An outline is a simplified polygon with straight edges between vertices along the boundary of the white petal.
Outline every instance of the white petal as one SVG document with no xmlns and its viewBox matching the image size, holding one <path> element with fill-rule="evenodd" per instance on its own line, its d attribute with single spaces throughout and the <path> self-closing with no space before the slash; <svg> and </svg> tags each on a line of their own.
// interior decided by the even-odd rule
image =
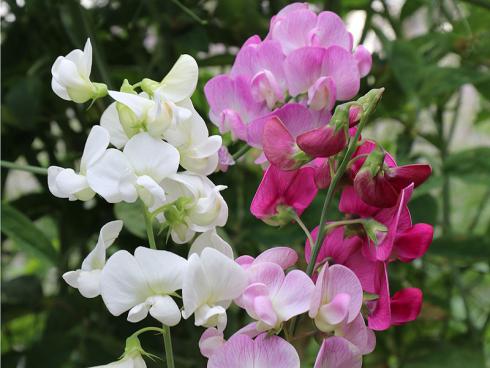
<svg viewBox="0 0 490 368">
<path fill-rule="evenodd" d="M 105 263 L 106 255 L 106 250 L 115 240 L 118 236 L 123 227 L 123 223 L 120 219 L 115 221 L 112 221 L 104 225 L 101 229 L 99 233 L 98 241 L 96 245 L 93 250 L 89 253 L 82 263 L 81 269 L 87 271 L 97 269 L 102 269 Z"/>
<path fill-rule="evenodd" d="M 212 294 L 214 301 L 219 302 L 234 299 L 241 295 L 247 284 L 247 279 L 245 271 L 234 261 L 215 249 L 209 247 L 204 249 L 201 255 L 202 266 L 209 283 L 213 290 Z M 222 276 L 226 274 L 226 278 Z"/>
<path fill-rule="evenodd" d="M 115 149 L 108 149 L 98 161 L 87 170 L 87 179 L 89 184 L 92 189 L 110 203 L 116 203 L 121 201 L 132 202 L 136 201 L 137 197 L 137 192 L 135 186 L 136 176 L 131 165 L 124 154 L 120 151 Z"/>
<path fill-rule="evenodd" d="M 91 271 L 81 271 L 78 280 L 78 288 L 81 295 L 87 298 L 92 298 L 96 297 L 100 295 L 100 278 L 101 270 L 93 270 Z"/>
<path fill-rule="evenodd" d="M 126 144 L 124 148 L 124 153 L 127 158 L 138 175 L 148 175 L 158 182 L 162 181 L 164 178 L 176 173 L 178 168 L 180 157 L 179 153 L 176 148 L 161 140 L 152 137 L 147 133 L 141 133 L 132 137 Z"/>
<path fill-rule="evenodd" d="M 130 309 L 128 313 L 127 320 L 134 323 L 139 322 L 145 318 L 147 317 L 149 309 L 148 302 L 144 302 L 137 305 Z"/>
<path fill-rule="evenodd" d="M 138 192 L 139 196 L 151 212 L 164 204 L 166 198 L 164 189 L 160 186 L 157 182 L 147 175 L 144 175 L 137 178 L 136 184 L 138 185 Z"/>
<path fill-rule="evenodd" d="M 116 148 L 121 149 L 126 143 L 129 139 L 124 130 L 119 119 L 119 115 L 116 106 L 116 102 L 112 102 L 108 107 L 103 113 L 100 120 L 100 125 L 109 131 L 110 137 L 110 143 L 114 145 Z"/>
<path fill-rule="evenodd" d="M 51 81 L 51 85 L 52 89 L 58 97 L 59 97 L 65 100 L 70 101 L 71 99 L 67 92 L 66 88 L 64 86 L 57 82 L 55 78 L 53 77 Z"/>
<path fill-rule="evenodd" d="M 216 229 L 212 229 L 199 235 L 195 240 L 190 248 L 189 252 L 189 256 L 195 253 L 200 255 L 206 247 L 210 247 L 215 249 L 219 251 L 231 259 L 234 259 L 233 251 L 231 246 L 216 233 Z"/>
<path fill-rule="evenodd" d="M 207 299 L 212 292 L 210 283 L 208 283 L 205 271 L 202 266 L 200 257 L 196 254 L 194 254 L 189 258 L 187 270 L 184 276 L 182 290 L 183 304 L 184 308 L 182 314 L 185 319 L 189 318 Z"/>
<path fill-rule="evenodd" d="M 144 302 L 148 297 L 153 295 L 153 291 L 150 288 L 144 276 L 144 273 L 136 260 L 131 254 L 123 250 L 117 252 L 109 258 L 102 272 L 101 281 L 101 294 L 105 304 L 111 314 L 117 316 L 139 304 Z"/>
<path fill-rule="evenodd" d="M 196 88 L 198 77 L 198 66 L 196 60 L 189 55 L 183 54 L 185 55 L 181 55 L 168 74 L 164 78 L 161 83 L 160 91 L 166 98 L 174 102 L 180 101 L 191 96 Z"/>
<path fill-rule="evenodd" d="M 134 256 L 140 267 L 149 285 L 155 294 L 168 294 L 182 288 L 184 274 L 187 266 L 187 260 L 171 252 L 151 249 L 144 247 L 138 247 L 135 252 Z"/>
<path fill-rule="evenodd" d="M 64 169 L 60 171 L 56 177 L 56 185 L 60 191 L 67 194 L 74 195 L 77 193 L 89 188 L 89 186 L 86 177 L 82 175 L 76 174 L 73 169 Z"/>
<path fill-rule="evenodd" d="M 64 168 L 56 166 L 50 166 L 48 169 L 48 187 L 51 193 L 55 196 L 59 198 L 68 198 L 70 194 L 63 191 L 58 187 L 57 182 L 57 177 L 64 169 Z"/>
<path fill-rule="evenodd" d="M 159 321 L 163 324 L 167 326 L 173 326 L 177 325 L 180 321 L 181 317 L 180 309 L 175 302 L 170 296 L 166 295 L 167 296 L 156 296 L 151 298 L 152 306 L 150 309 L 150 315 Z"/>
<path fill-rule="evenodd" d="M 78 280 L 81 270 L 78 270 L 74 271 L 69 271 L 63 274 L 62 277 L 68 285 L 74 288 L 78 288 L 79 283 Z"/>
<path fill-rule="evenodd" d="M 221 306 L 216 306 L 210 307 L 207 305 L 203 305 L 195 311 L 195 326 L 213 327 L 217 327 L 218 331 L 222 332 L 225 328 L 227 323 L 227 318 L 226 309 Z"/>
<path fill-rule="evenodd" d="M 90 75 L 91 71 L 92 63 L 92 46 L 90 40 L 90 38 L 88 38 L 84 47 L 83 56 L 83 65 L 82 69 L 80 64 L 79 69 L 83 70 L 82 71 L 83 75 L 88 79 Z"/>
<path fill-rule="evenodd" d="M 84 149 L 81 160 L 81 164 L 80 171 L 83 175 L 86 171 L 87 167 L 92 165 L 103 155 L 107 148 L 109 144 L 110 140 L 110 136 L 108 131 L 104 128 L 100 126 L 95 125 L 91 130 L 86 141 Z"/>
<path fill-rule="evenodd" d="M 153 101 L 150 100 L 141 96 L 129 93 L 114 91 L 108 91 L 109 95 L 115 100 L 125 105 L 133 111 L 140 120 L 145 116 L 148 109 L 153 106 Z"/>
</svg>

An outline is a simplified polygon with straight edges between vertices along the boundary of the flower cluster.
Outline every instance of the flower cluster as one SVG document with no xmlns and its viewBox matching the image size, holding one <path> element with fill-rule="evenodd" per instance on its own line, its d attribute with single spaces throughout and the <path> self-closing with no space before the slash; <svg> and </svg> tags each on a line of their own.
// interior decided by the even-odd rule
<svg viewBox="0 0 490 368">
<path fill-rule="evenodd" d="M 299 323 L 322 342 L 314 367 L 361 368 L 363 356 L 375 350 L 375 331 L 414 320 L 421 309 L 422 291 L 411 287 L 390 294 L 387 267 L 395 261 L 409 262 L 424 255 L 432 239 L 432 226 L 412 223 L 407 205 L 414 188 L 427 180 L 432 168 L 423 164 L 400 166 L 377 142 L 362 139 L 360 133 L 383 93 L 374 89 L 358 99 L 336 106 L 336 101 L 351 100 L 359 91 L 360 78 L 368 74 L 372 56 L 360 45 L 353 51 L 353 40 L 338 16 L 330 12 L 315 13 L 305 4 L 291 4 L 272 18 L 269 33 L 263 42 L 256 35 L 247 40 L 239 52 L 230 74 L 218 76 L 210 80 L 204 89 L 211 107 L 210 118 L 221 130 L 264 152 L 261 162 L 267 166 L 250 208 L 253 215 L 274 227 L 296 221 L 306 233 L 305 257 L 309 267 L 304 271 L 296 267 L 299 253 L 290 247 L 273 247 L 254 257 L 246 254 L 235 259 L 232 247 L 218 235 L 217 228 L 227 224 L 228 206 L 220 194 L 225 187 L 213 184 L 207 175 L 234 162 L 222 145 L 221 136 L 210 136 L 206 125 L 189 100 L 197 85 L 198 70 L 196 61 L 189 55 L 182 55 L 161 82 L 146 78 L 132 85 L 125 79 L 119 91 L 109 91 L 104 84 L 90 82 L 91 44 L 57 59 L 53 67 L 52 89 L 61 98 L 81 103 L 108 95 L 114 100 L 101 115 L 100 124 L 90 129 L 78 170 L 50 166 L 47 180 L 53 196 L 86 202 L 97 194 L 109 203 L 142 201 L 150 247 L 138 247 L 132 252 L 120 249 L 107 258 L 107 249 L 115 242 L 123 227 L 122 221 L 111 221 L 102 227 L 96 244 L 77 270 L 64 273 L 63 279 L 87 298 L 101 297 L 110 314 L 117 316 L 127 313 L 128 322 L 140 322 L 149 315 L 164 327 L 147 327 L 128 337 L 123 357 L 109 366 L 146 368 L 143 356 L 149 356 L 140 345 L 138 335 L 149 330 L 163 333 L 168 367 L 174 368 L 169 328 L 192 316 L 195 326 L 205 328 L 198 345 L 210 368 L 245 367 L 269 367 L 300 368 L 300 358 L 293 344 Z M 176 244 L 190 243 L 187 259 L 156 246 L 152 222 L 158 222 Z M 310 232 L 300 217 L 322 190 L 327 191 L 319 226 Z M 225 340 L 227 309 L 233 304 L 246 312 L 252 321 Z M 339 210 L 345 218 L 329 222 L 324 215 L 336 190 L 341 192 Z"/>
<path fill-rule="evenodd" d="M 246 141 L 250 145 L 264 150 L 265 155 L 260 158 L 259 163 L 266 159 L 282 168 L 294 167 L 307 156 L 316 157 L 327 157 L 340 151 L 346 143 L 346 130 L 333 121 L 327 124 L 336 101 L 350 100 L 359 92 L 361 78 L 369 72 L 372 62 L 370 53 L 361 45 L 353 51 L 353 38 L 339 17 L 334 13 L 326 11 L 317 14 L 310 9 L 306 3 L 295 3 L 286 7 L 272 18 L 268 35 L 262 42 L 257 35 L 248 39 L 238 53 L 230 73 L 212 78 L 205 86 L 205 93 L 210 106 L 210 120 L 219 127 L 221 133 L 231 132 L 232 138 Z"/>
</svg>

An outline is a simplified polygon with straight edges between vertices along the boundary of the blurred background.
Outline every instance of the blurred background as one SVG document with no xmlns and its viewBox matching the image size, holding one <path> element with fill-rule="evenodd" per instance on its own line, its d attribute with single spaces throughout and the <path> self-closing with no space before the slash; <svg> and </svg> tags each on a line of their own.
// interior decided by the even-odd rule
<svg viewBox="0 0 490 368">
<path fill-rule="evenodd" d="M 373 72 L 364 79 L 360 95 L 377 86 L 387 88 L 374 119 L 363 136 L 380 140 L 401 163 L 422 161 L 432 163 L 434 176 L 416 191 L 410 206 L 414 221 L 435 224 L 435 239 L 425 258 L 411 264 L 396 263 L 389 269 L 393 291 L 406 286 L 420 287 L 425 294 L 421 316 L 416 322 L 379 333 L 376 351 L 365 359 L 364 367 L 416 368 L 435 367 L 490 367 L 490 72 L 490 0 L 327 0 L 310 2 L 319 9 L 334 10 L 344 18 L 357 43 L 362 42 L 373 54 Z M 116 90 L 124 77 L 134 83 L 146 76 L 159 81 L 182 52 L 196 57 L 200 66 L 200 82 L 193 100 L 200 113 L 206 117 L 208 110 L 201 88 L 211 76 L 227 71 L 242 43 L 252 34 L 267 35 L 269 18 L 289 2 L 282 0 L 135 0 L 119 1 L 97 0 L 10 0 L 1 2 L 2 84 L 2 160 L 44 167 L 55 165 L 72 168 L 80 156 L 88 132 L 109 102 L 108 98 L 90 108 L 62 101 L 50 89 L 50 68 L 56 57 L 82 46 L 89 36 L 95 49 L 91 80 L 104 82 Z M 94 244 L 101 225 L 117 217 L 126 221 L 126 226 L 111 252 L 119 248 L 131 250 L 145 243 L 144 221 L 137 206 L 122 204 L 112 206 L 97 198 L 89 202 L 70 202 L 50 196 L 44 176 L 2 168 L 1 346 L 3 367 L 85 367 L 114 361 L 123 351 L 125 338 L 142 326 L 154 324 L 150 318 L 136 325 L 110 315 L 99 298 L 86 300 L 62 281 L 61 274 L 76 267 Z M 224 194 L 231 212 L 224 234 L 239 254 L 255 254 L 274 245 L 288 244 L 302 253 L 303 234 L 294 224 L 277 229 L 260 222 L 249 213 L 249 204 L 261 177 L 261 168 L 253 164 L 253 153 L 224 174 L 213 174 L 212 181 L 229 186 Z M 177 367 L 201 367 L 205 364 L 196 345 L 202 330 L 194 327 L 191 321 L 185 321 L 172 331 Z M 303 217 L 310 228 L 316 227 L 324 194 L 319 196 Z M 319 346 L 314 342 L 300 348 L 305 368 L 312 366 Z M 247 321 L 242 311 L 231 309 L 227 331 L 235 331 Z M 143 337 L 143 347 L 159 355 L 162 351 L 161 338 L 150 335 Z M 188 248 L 169 244 L 172 250 L 185 255 Z M 241 145 L 231 143 L 230 152 L 236 152 Z M 161 367 L 161 360 L 147 365 Z"/>
</svg>

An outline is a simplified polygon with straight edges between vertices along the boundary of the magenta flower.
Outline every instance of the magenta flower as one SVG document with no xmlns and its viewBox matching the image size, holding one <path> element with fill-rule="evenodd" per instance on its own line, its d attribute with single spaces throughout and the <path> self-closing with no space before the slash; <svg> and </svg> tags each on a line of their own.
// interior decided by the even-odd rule
<svg viewBox="0 0 490 368">
<path fill-rule="evenodd" d="M 289 208 L 293 210 L 299 215 L 308 207 L 316 195 L 317 189 L 315 182 L 315 170 L 310 167 L 306 167 L 293 171 L 282 171 L 274 166 L 270 166 L 265 172 L 261 182 L 253 199 L 251 205 L 251 211 L 254 216 L 267 222 L 273 224 L 279 224 L 290 220 L 290 216 L 284 213 Z M 283 219 L 283 215 L 287 215 Z"/>
<path fill-rule="evenodd" d="M 354 181 L 354 188 L 363 201 L 370 205 L 381 208 L 386 207 L 391 207 L 395 205 L 399 196 L 403 189 L 413 183 L 415 187 L 423 183 L 431 175 L 431 166 L 426 164 L 417 164 L 401 166 L 396 166 L 397 163 L 385 164 L 385 152 L 379 149 L 373 147 L 373 149 L 355 176 Z"/>
<path fill-rule="evenodd" d="M 277 336 L 269 336 L 266 334 L 262 334 L 253 339 L 245 335 L 234 335 L 220 348 L 210 357 L 207 367 L 210 368 L 249 368 L 247 367 L 262 368 L 278 367 L 285 368 L 300 368 L 300 362 L 299 357 L 293 346 L 283 339 Z"/>
</svg>

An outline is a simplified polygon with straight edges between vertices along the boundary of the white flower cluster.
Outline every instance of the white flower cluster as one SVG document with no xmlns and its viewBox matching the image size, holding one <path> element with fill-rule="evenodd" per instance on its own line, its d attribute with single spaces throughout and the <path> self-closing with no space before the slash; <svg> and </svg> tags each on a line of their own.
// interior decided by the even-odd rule
<svg viewBox="0 0 490 368">
<path fill-rule="evenodd" d="M 53 195 L 71 200 L 87 200 L 98 194 L 110 203 L 143 201 L 149 212 L 169 227 L 173 241 L 182 244 L 190 241 L 196 232 L 201 233 L 226 224 L 228 208 L 219 192 L 226 187 L 214 185 L 206 176 L 214 172 L 218 164 L 218 152 L 222 143 L 220 135 L 210 136 L 204 121 L 194 108 L 190 99 L 197 85 L 198 69 L 196 61 L 190 55 L 182 55 L 161 82 L 145 79 L 131 86 L 125 79 L 120 91 L 107 91 L 115 101 L 103 112 L 99 126 L 94 126 L 87 138 L 78 173 L 70 168 L 51 166 L 48 171 L 48 184 Z M 84 51 L 74 50 L 65 57 L 58 57 L 52 69 L 52 87 L 56 94 L 65 99 L 82 102 L 104 96 L 97 92 L 105 89 L 101 83 L 91 83 L 90 76 L 92 50 L 88 39 Z M 186 170 L 178 172 L 179 166 Z"/>
<path fill-rule="evenodd" d="M 88 39 L 84 51 L 74 50 L 65 57 L 58 57 L 52 69 L 52 87 L 55 93 L 63 99 L 84 102 L 109 94 L 115 101 L 102 114 L 100 124 L 92 128 L 87 139 L 78 170 L 53 166 L 48 168 L 48 186 L 55 197 L 86 201 L 98 194 L 110 203 L 143 201 L 150 219 L 160 222 L 169 229 L 173 241 L 179 244 L 188 243 L 199 233 L 190 248 L 188 260 L 169 251 L 138 247 L 132 254 L 124 250 L 117 251 L 106 261 L 106 250 L 116 239 L 123 227 L 122 221 L 112 221 L 102 227 L 97 244 L 83 261 L 80 269 L 63 274 L 64 280 L 87 298 L 101 296 L 110 313 L 117 316 L 128 311 L 127 319 L 131 322 L 141 321 L 149 314 L 166 326 L 175 326 L 183 318 L 195 317 L 195 325 L 217 327 L 222 331 L 226 325 L 226 310 L 234 298 L 238 297 L 246 286 L 246 272 L 234 261 L 231 246 L 217 235 L 216 227 L 225 225 L 228 215 L 227 204 L 219 193 L 225 186 L 216 186 L 206 177 L 217 169 L 218 153 L 222 143 L 220 136 L 210 136 L 204 121 L 195 110 L 190 99 L 197 85 L 198 69 L 196 61 L 190 55 L 182 55 L 160 83 L 146 78 L 132 86 L 126 79 L 119 91 L 108 91 L 104 84 L 90 82 L 91 46 Z M 182 311 L 175 301 L 182 289 L 183 306 Z"/>
</svg>

